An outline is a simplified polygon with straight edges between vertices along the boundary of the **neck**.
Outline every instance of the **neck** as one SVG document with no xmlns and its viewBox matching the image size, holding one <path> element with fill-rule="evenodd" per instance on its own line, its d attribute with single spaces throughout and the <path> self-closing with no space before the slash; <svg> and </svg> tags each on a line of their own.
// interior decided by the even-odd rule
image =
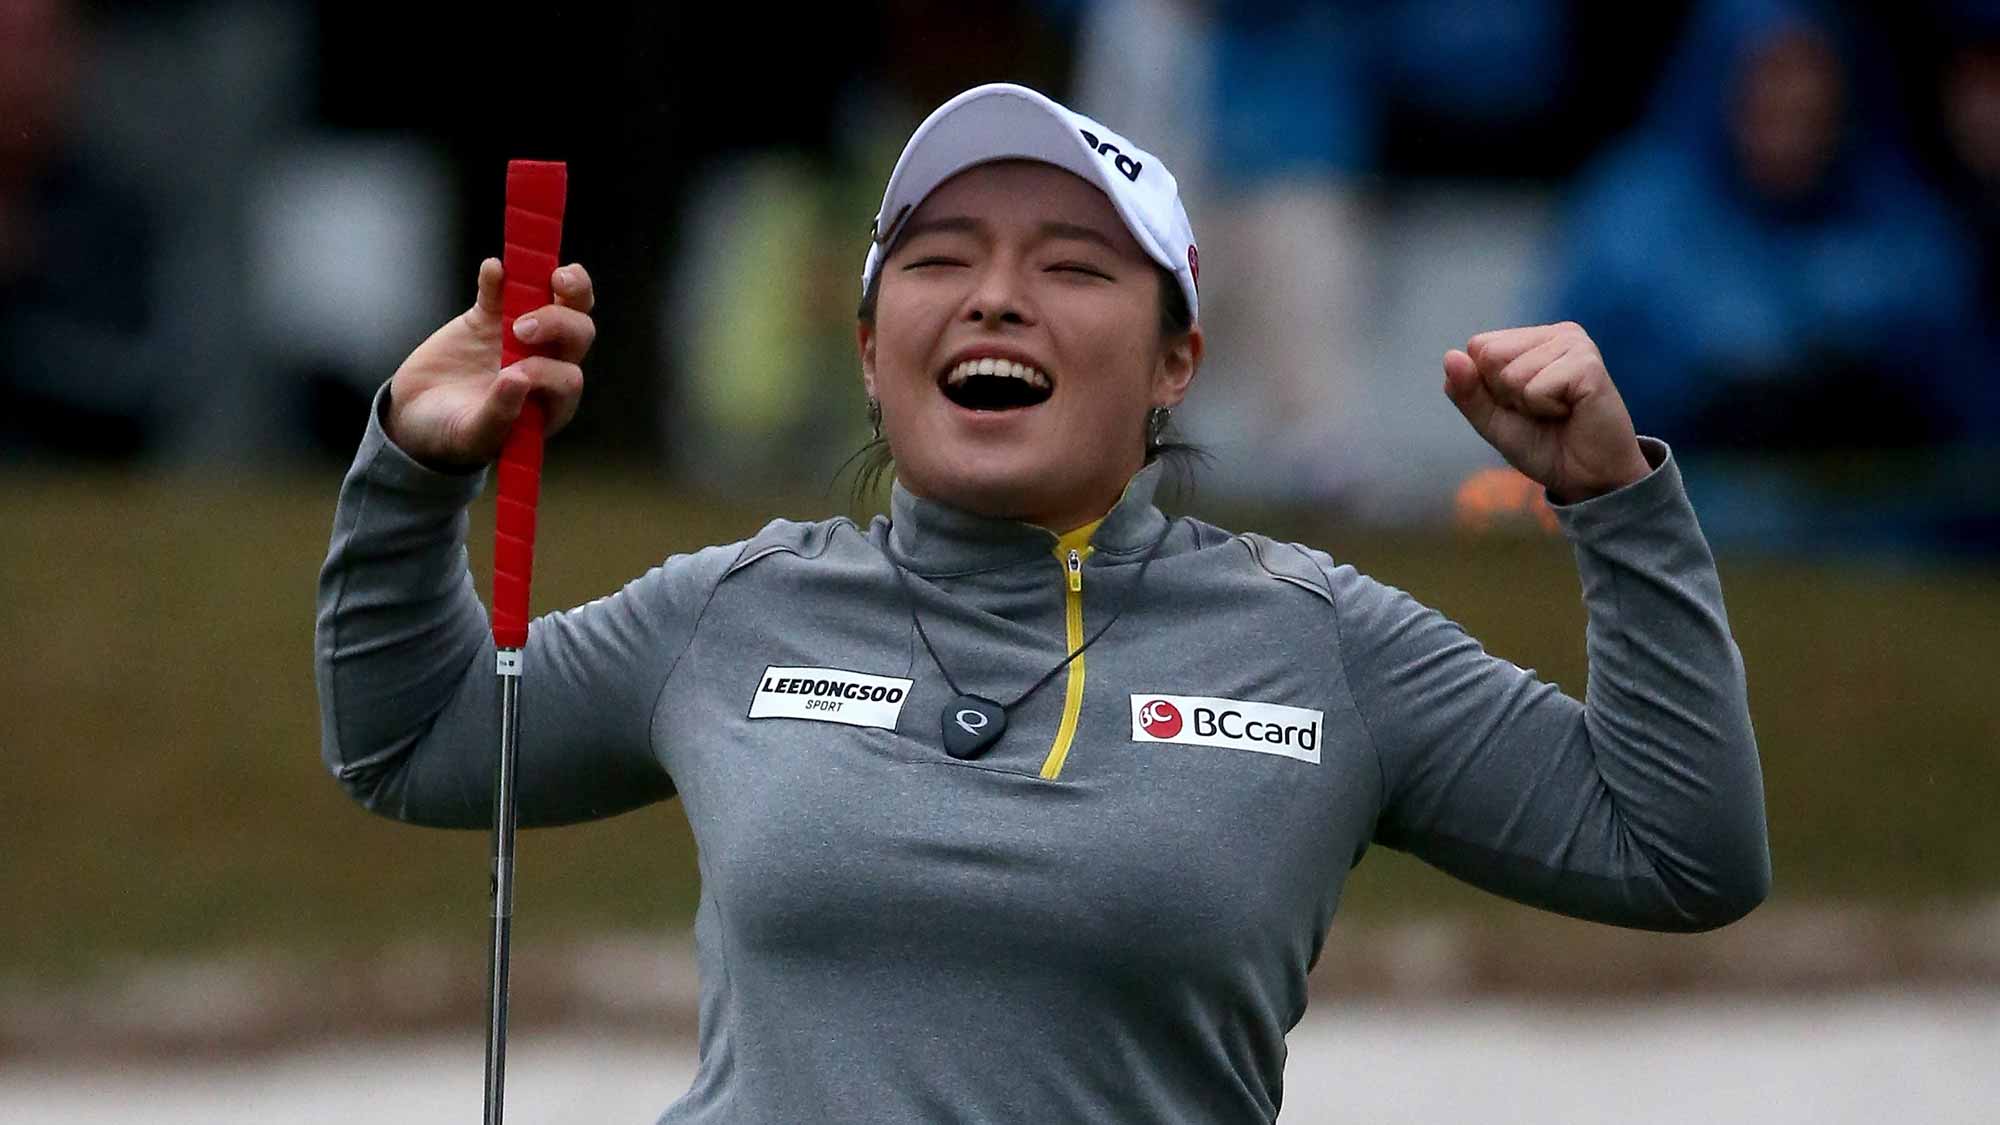
<svg viewBox="0 0 2000 1125">
<path fill-rule="evenodd" d="M 1146 465 L 1140 464 L 1120 478 L 1114 487 L 1094 489 L 1088 494 L 1074 494 L 1057 497 L 1054 504 L 1026 503 L 1010 503 L 1008 498 L 975 495 L 963 496 L 947 496 L 912 486 L 908 481 L 898 480 L 912 495 L 957 509 L 972 515 L 1033 525 L 1060 537 L 1087 525 L 1101 522 L 1122 499 L 1132 479 Z"/>
<path fill-rule="evenodd" d="M 1166 520 L 1151 503 L 1158 476 L 1157 465 L 1138 471 L 1111 502 L 1085 515 L 1082 504 L 1071 507 L 1069 513 L 1034 521 L 1019 516 L 986 514 L 957 503 L 917 495 L 899 477 L 892 490 L 890 521 L 895 551 L 924 575 L 955 573 L 1047 559 L 1050 549 L 1072 536 L 1083 535 L 1101 552 L 1115 556 L 1134 554 L 1146 547 Z"/>
<path fill-rule="evenodd" d="M 1036 515 L 1013 510 L 1004 505 L 984 505 L 952 498 L 943 498 L 910 489 L 912 495 L 930 502 L 942 504 L 972 515 L 995 520 L 1004 520 L 1039 528 L 1059 537 L 1064 537 L 1082 528 L 1094 526 L 1102 522 L 1114 506 L 1118 497 L 1114 496 L 1102 503 L 1066 505 L 1054 515 Z"/>
<path fill-rule="evenodd" d="M 1079 530 L 1092 527 L 1102 522 L 1115 504 L 1117 498 L 1113 497 L 1109 502 L 1072 509 L 1067 515 L 1051 518 L 1029 518 L 1022 521 L 1037 525 L 1060 537 L 1065 537 Z"/>
</svg>

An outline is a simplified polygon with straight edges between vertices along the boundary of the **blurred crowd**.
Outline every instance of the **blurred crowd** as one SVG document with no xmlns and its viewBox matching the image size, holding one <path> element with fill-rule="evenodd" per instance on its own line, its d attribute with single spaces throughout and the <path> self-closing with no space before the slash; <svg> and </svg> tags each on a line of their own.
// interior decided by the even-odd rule
<svg viewBox="0 0 2000 1125">
<path fill-rule="evenodd" d="M 572 456 L 628 462 L 707 489 L 753 491 L 825 484 L 865 436 L 852 324 L 867 224 L 901 143 L 927 110 L 967 85 L 1004 78 L 1034 84 L 1151 147 L 1178 173 L 1201 245 L 1209 363 L 1177 425 L 1213 453 L 1204 495 L 1310 505 L 1399 523 L 1446 518 L 1495 466 L 1438 393 L 1442 352 L 1487 327 L 1575 319 L 1596 339 L 1639 427 L 1676 448 L 1713 536 L 1774 548 L 2000 553 L 2000 381 L 1982 362 L 2000 343 L 2000 1 L 1828 6 L 1796 0 L 1700 0 L 1629 8 L 1570 0 L 1001 0 L 976 7 L 891 0 L 770 14 L 722 5 L 537 5 L 467 19 L 368 3 L 160 0 L 142 5 L 0 0 L 0 462 L 196 464 L 236 471 L 351 453 L 369 397 L 408 349 L 469 296 L 474 264 L 497 243 L 501 165 L 512 155 L 571 161 L 569 251 L 599 278 L 601 334 Z"/>
</svg>

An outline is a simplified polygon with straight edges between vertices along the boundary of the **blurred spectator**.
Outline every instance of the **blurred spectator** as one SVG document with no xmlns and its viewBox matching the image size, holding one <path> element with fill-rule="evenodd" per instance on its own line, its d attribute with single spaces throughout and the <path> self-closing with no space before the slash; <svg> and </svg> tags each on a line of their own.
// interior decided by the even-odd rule
<svg viewBox="0 0 2000 1125">
<path fill-rule="evenodd" d="M 854 333 L 867 231 L 903 142 L 927 112 L 961 90 L 989 81 L 1018 81 L 1060 96 L 1058 77 L 1068 69 L 1064 5 L 1028 0 L 1004 0 L 983 6 L 976 20 L 954 6 L 888 0 L 869 9 L 838 13 L 842 24 L 859 27 L 868 56 L 850 58 L 813 93 L 813 110 L 830 118 L 821 143 L 726 147 L 691 165 L 681 246 L 663 293 L 659 357 L 678 377 L 661 403 L 660 426 L 676 475 L 707 488 L 745 492 L 826 483 L 870 437 Z"/>
<path fill-rule="evenodd" d="M 1959 0 L 1958 10 L 1948 25 L 1953 38 L 1937 79 L 1937 103 L 1946 156 L 1943 173 L 1952 198 L 1976 236 L 1981 259 L 1977 301 L 1983 332 L 1978 354 L 1969 358 L 1965 373 L 1973 381 L 1975 410 L 1969 416 L 1977 437 L 1988 442 L 2000 441 L 2000 377 L 1993 376 L 1988 359 L 2000 345 L 2000 3 L 1993 0 Z"/>
<path fill-rule="evenodd" d="M 1242 2 L 1095 0 L 1080 4 L 1078 107 L 1151 144 L 1179 175 L 1202 246 L 1209 358 L 1181 420 L 1187 432 L 1218 454 L 1211 476 L 1223 491 L 1242 498 L 1331 500 L 1369 488 L 1364 452 L 1343 439 L 1343 424 L 1365 412 L 1374 331 L 1383 314 L 1384 197 L 1375 189 L 1393 150 L 1430 159 L 1432 139 L 1442 138 L 1456 175 L 1492 175 L 1516 170 L 1506 159 L 1561 100 L 1567 72 L 1568 5 L 1560 0 L 1524 0 L 1499 7 L 1462 0 L 1246 0 Z M 1474 136 L 1495 146 L 1470 162 L 1452 140 Z M 1422 138 L 1397 138 L 1391 128 L 1415 122 Z"/>
<path fill-rule="evenodd" d="M 1369 0 L 1334 3 L 1260 0 L 1213 6 L 1210 16 L 1212 111 L 1208 199 L 1196 199 L 1192 218 L 1204 252 L 1209 360 L 1183 414 L 1188 431 L 1220 454 L 1214 471 L 1223 489 L 1238 496 L 1327 498 L 1342 489 L 1351 467 L 1329 451 L 1331 421 L 1348 407 L 1361 369 L 1355 341 L 1371 312 L 1367 280 L 1375 273 L 1372 207 L 1361 179 L 1377 170 L 1381 95 L 1369 59 Z"/>
<path fill-rule="evenodd" d="M 160 418 L 155 351 L 147 345 L 156 314 L 150 297 L 155 234 L 152 219 L 138 196 L 124 191 L 79 152 L 73 133 L 73 99 L 83 59 L 85 30 L 71 5 L 60 0 L 0 0 L 0 459 L 37 455 L 129 460 L 145 451 Z"/>
<path fill-rule="evenodd" d="M 690 234 L 677 259 L 660 341 L 664 360 L 681 374 L 659 415 L 677 474 L 708 489 L 745 491 L 828 481 L 843 459 L 868 440 L 865 405 L 854 348 L 853 310 L 859 298 L 858 269 L 851 266 L 856 214 L 867 215 L 879 204 L 849 165 L 835 166 L 797 154 L 771 153 L 712 162 L 698 179 L 684 225 Z"/>
<path fill-rule="evenodd" d="M 1642 128 L 1583 177 L 1562 249 L 1559 292 L 1547 316 L 1580 321 L 1599 344 L 1641 430 L 1666 437 L 1681 447 L 1768 453 L 1904 447 L 1965 435 L 1961 393 L 1972 332 L 1973 263 L 1958 225 L 1908 161 L 1881 77 L 1862 65 L 1834 22 L 1806 4 L 1782 0 L 1711 0 L 1697 9 Z"/>
</svg>

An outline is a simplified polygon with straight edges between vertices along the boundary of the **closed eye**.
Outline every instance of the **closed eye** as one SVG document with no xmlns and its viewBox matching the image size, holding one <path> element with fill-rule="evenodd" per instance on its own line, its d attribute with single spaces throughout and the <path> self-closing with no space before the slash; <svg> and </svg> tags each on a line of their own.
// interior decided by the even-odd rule
<svg viewBox="0 0 2000 1125">
<path fill-rule="evenodd" d="M 932 256 L 907 263 L 903 268 L 908 271 L 927 267 L 942 266 L 966 266 L 965 261 L 946 257 Z"/>
<path fill-rule="evenodd" d="M 1059 262 L 1047 268 L 1052 272 L 1066 272 L 1089 276 L 1109 281 L 1114 280 L 1111 276 L 1100 269 L 1086 263 L 1074 262 Z"/>
</svg>

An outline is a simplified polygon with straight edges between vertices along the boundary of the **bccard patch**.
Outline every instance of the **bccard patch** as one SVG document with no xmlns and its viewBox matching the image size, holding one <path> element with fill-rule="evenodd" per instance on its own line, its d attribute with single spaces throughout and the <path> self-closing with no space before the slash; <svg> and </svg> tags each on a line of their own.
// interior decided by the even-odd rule
<svg viewBox="0 0 2000 1125">
<path fill-rule="evenodd" d="M 1290 706 L 1220 698 L 1143 693 L 1131 695 L 1133 742 L 1166 743 L 1215 747 L 1279 755 L 1314 764 L 1320 763 L 1320 743 L 1324 725 L 1324 712 Z"/>
</svg>

